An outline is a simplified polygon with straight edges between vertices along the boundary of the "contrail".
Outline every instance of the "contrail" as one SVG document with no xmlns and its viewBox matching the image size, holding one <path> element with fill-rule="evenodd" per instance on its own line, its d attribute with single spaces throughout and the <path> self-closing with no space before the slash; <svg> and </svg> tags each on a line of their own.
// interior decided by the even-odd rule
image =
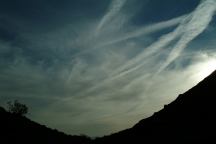
<svg viewBox="0 0 216 144">
<path fill-rule="evenodd" d="M 73 56 L 73 58 L 81 55 L 88 52 L 96 49 L 101 48 L 117 43 L 121 42 L 125 40 L 141 36 L 144 36 L 161 30 L 174 26 L 178 25 L 184 18 L 185 20 L 186 15 L 182 15 L 184 16 L 177 17 L 170 20 L 164 21 L 149 25 L 150 26 L 144 26 L 138 29 L 128 33 L 124 34 L 125 35 L 119 38 L 114 38 L 114 39 L 107 42 L 103 42 L 97 45 L 86 50 L 82 51 L 79 53 Z"/>
<path fill-rule="evenodd" d="M 141 65 L 138 65 L 134 67 L 131 66 L 133 66 L 148 56 L 155 53 L 156 52 L 162 47 L 163 47 L 176 38 L 180 32 L 178 31 L 181 31 L 181 26 L 174 31 L 175 32 L 170 33 L 165 36 L 161 37 L 159 41 L 155 43 L 154 43 L 143 51 L 140 55 L 135 58 L 119 68 L 112 73 L 108 78 L 101 81 L 100 86 L 96 85 L 86 91 L 89 92 L 93 91 L 99 87 L 100 87 L 129 73 L 141 67 L 144 63 L 143 61 Z M 143 27 L 141 30 L 142 31 L 135 31 L 124 38 L 128 39 L 132 37 L 136 37 L 136 36 L 149 34 L 155 32 L 178 24 L 187 17 L 184 15 L 167 21 L 163 21 L 152 25 Z M 95 48 L 95 49 L 103 46 L 101 45 L 96 47 Z M 131 69 L 125 70 L 125 69 L 129 67 Z M 111 44 L 110 45 L 114 43 L 113 41 L 112 43 L 107 44 L 107 45 Z M 119 41 L 124 40 L 120 38 Z"/>
<path fill-rule="evenodd" d="M 160 68 L 158 72 L 158 73 L 162 71 L 171 63 L 178 57 L 179 57 L 181 53 L 187 46 L 189 42 L 190 42 L 198 36 L 207 28 L 213 17 L 215 13 L 216 9 L 216 0 L 204 0 L 196 9 L 192 14 L 191 18 L 187 23 L 183 25 L 184 29 L 184 31 L 180 39 L 175 46 L 169 55 L 167 59 L 163 65 Z"/>
<path fill-rule="evenodd" d="M 147 26 L 145 26 L 141 28 L 130 33 L 127 33 L 126 36 L 119 38 L 115 40 L 112 40 L 108 42 L 97 45 L 96 46 L 92 48 L 92 47 L 79 53 L 72 58 L 74 58 L 79 56 L 83 54 L 98 48 L 100 48 L 114 44 L 130 38 L 142 36 L 156 32 L 163 29 L 168 28 L 172 26 L 178 25 L 186 16 L 187 15 L 183 15 L 183 16 L 178 17 L 170 20 L 164 21 Z M 142 60 L 143 61 L 143 58 L 152 53 L 154 53 L 154 50 L 155 52 L 157 48 L 153 49 L 151 47 L 159 47 L 163 45 L 162 43 L 164 43 L 164 45 L 173 39 L 177 33 L 178 30 L 175 31 L 177 32 L 174 32 L 165 38 L 166 37 L 162 37 L 160 42 L 158 43 L 159 44 L 155 43 L 150 47 L 146 49 L 146 51 L 142 54 L 134 59 L 130 61 L 126 64 L 122 66 L 113 72 L 112 73 L 110 76 L 113 77 L 112 80 L 125 75 L 141 67 L 141 65 L 137 65 L 137 66 L 128 70 L 126 70 L 124 69 L 130 66 L 131 66 L 137 62 Z M 70 75 L 67 81 L 68 83 L 71 79 L 71 74 Z M 142 62 L 142 66 L 144 63 L 144 62 Z"/>
<path fill-rule="evenodd" d="M 127 73 L 137 69 L 142 66 L 144 62 L 143 62 L 145 58 L 146 58 L 156 53 L 160 50 L 178 37 L 179 37 L 183 27 L 182 26 L 178 26 L 178 28 L 177 28 L 172 32 L 162 36 L 159 40 L 155 42 L 143 50 L 143 52 L 139 54 L 135 57 L 119 68 L 112 74 L 115 75 L 119 75 L 119 73 L 125 73 L 126 70 L 127 72 Z M 134 68 L 135 67 L 137 68 Z"/>
<path fill-rule="evenodd" d="M 111 3 L 107 13 L 104 15 L 102 19 L 98 25 L 96 29 L 96 34 L 100 33 L 100 31 L 104 25 L 108 22 L 119 12 L 126 2 L 128 0 L 113 0 Z"/>
<path fill-rule="evenodd" d="M 109 45 L 113 44 L 129 39 L 137 37 L 144 35 L 145 35 L 156 32 L 163 29 L 177 25 L 187 16 L 185 15 L 181 16 L 176 18 L 174 18 L 170 20 L 159 22 L 155 24 L 152 24 L 148 26 L 145 26 L 129 33 L 127 33 L 123 36 L 119 38 L 115 38 L 115 39 L 108 42 L 102 44 L 103 46 L 105 45 Z"/>
<path fill-rule="evenodd" d="M 82 94 L 94 91 L 100 87 L 107 85 L 120 78 L 136 70 L 145 65 L 145 60 L 154 54 L 158 54 L 162 48 L 166 47 L 172 42 L 177 39 L 179 39 L 177 43 L 175 44 L 173 49 L 166 60 L 159 69 L 158 73 L 162 71 L 173 61 L 177 58 L 187 45 L 190 42 L 204 31 L 207 27 L 211 21 L 216 9 L 216 0 L 203 0 L 194 11 L 187 15 L 181 16 L 168 21 L 160 22 L 165 25 L 160 26 L 160 23 L 154 24 L 150 26 L 144 27 L 141 32 L 135 31 L 127 35 L 124 37 L 117 40 L 110 41 L 107 45 L 112 44 L 116 42 L 134 37 L 139 36 L 163 29 L 171 26 L 178 25 L 173 31 L 169 33 L 164 35 L 157 41 L 152 44 L 148 47 L 144 49 L 144 51 L 131 60 L 130 60 L 125 64 L 116 70 L 108 77 L 101 81 L 100 85 L 96 85 L 92 87 L 83 93 L 81 91 L 80 95 L 84 95 Z M 94 47 L 98 49 L 98 46 Z"/>
<path fill-rule="evenodd" d="M 205 30 L 209 24 L 214 14 L 216 7 L 215 5 L 216 1 L 214 0 L 205 0 L 196 8 L 197 9 L 187 16 L 188 17 L 184 16 L 181 20 L 183 21 L 180 24 L 174 31 L 167 34 L 163 36 L 157 41 L 152 44 L 148 47 L 141 53 L 121 67 L 116 70 L 113 74 L 114 75 L 123 75 L 119 73 L 131 72 L 137 69 L 143 65 L 142 62 L 143 64 L 144 59 L 152 55 L 153 54 L 158 53 L 161 49 L 169 44 L 174 40 L 178 38 L 180 38 L 180 39 L 174 47 L 164 64 L 160 67 L 157 73 L 161 72 L 163 70 L 173 61 L 179 56 L 182 51 L 187 45 L 187 44 L 195 38 Z"/>
</svg>

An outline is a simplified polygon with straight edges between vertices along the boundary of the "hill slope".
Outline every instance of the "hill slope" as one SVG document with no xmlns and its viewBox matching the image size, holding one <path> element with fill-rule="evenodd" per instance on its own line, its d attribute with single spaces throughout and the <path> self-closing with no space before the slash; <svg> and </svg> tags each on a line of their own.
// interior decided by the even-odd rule
<svg viewBox="0 0 216 144">
<path fill-rule="evenodd" d="M 179 143 L 179 144 L 188 143 L 214 143 L 216 134 L 215 130 L 216 126 L 216 103 L 215 99 L 216 95 L 216 71 L 215 71 L 201 82 L 197 85 L 183 94 L 179 95 L 177 99 L 168 105 L 165 106 L 161 111 L 154 113 L 154 115 L 148 118 L 142 120 L 133 127 L 129 129 L 120 132 L 112 135 L 97 139 L 96 143 L 110 144 L 111 143 L 126 143 L 130 144 L 139 143 L 170 143 L 174 144 Z"/>
<path fill-rule="evenodd" d="M 91 143 L 100 144 L 122 144 L 157 143 L 184 144 L 182 143 L 215 143 L 216 129 L 216 117 L 215 119 L 216 114 L 215 110 L 216 104 L 215 100 L 216 94 L 216 71 L 197 85 L 183 94 L 179 95 L 177 99 L 168 105 L 167 105 L 160 111 L 155 113 L 150 117 L 142 120 L 131 128 L 111 135 L 99 138 L 92 140 L 86 137 L 76 136 L 70 136 L 56 130 L 53 130 L 32 121 L 25 117 L 15 115 L 7 112 L 2 108 L 0 106 L 0 143 L 9 144 L 13 143 L 34 144 L 87 144 Z"/>
<path fill-rule="evenodd" d="M 90 138 L 88 138 L 84 136 L 70 136 L 56 130 L 51 129 L 32 121 L 25 117 L 17 115 L 15 115 L 5 111 L 4 109 L 0 107 L 0 143 L 5 144 L 11 144 L 15 143 L 26 144 L 87 144 L 91 142 Z"/>
</svg>

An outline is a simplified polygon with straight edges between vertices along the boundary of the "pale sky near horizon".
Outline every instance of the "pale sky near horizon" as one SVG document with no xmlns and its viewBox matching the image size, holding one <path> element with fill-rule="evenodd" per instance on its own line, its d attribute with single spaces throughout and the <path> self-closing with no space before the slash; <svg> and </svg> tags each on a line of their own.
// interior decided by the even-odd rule
<svg viewBox="0 0 216 144">
<path fill-rule="evenodd" d="M 24 0 L 0 0 L 0 105 L 5 105 L 7 101 L 16 99 L 29 106 L 30 110 L 28 117 L 33 120 L 72 135 L 83 134 L 91 136 L 100 136 L 112 133 L 131 127 L 140 120 L 151 115 L 173 100 L 179 95 L 192 87 L 216 69 L 216 18 L 216 0 L 99 0 Z"/>
</svg>

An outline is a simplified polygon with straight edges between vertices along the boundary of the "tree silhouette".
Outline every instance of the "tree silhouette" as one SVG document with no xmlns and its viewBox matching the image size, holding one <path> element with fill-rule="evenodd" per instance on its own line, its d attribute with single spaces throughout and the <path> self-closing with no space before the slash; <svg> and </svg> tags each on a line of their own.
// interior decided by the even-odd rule
<svg viewBox="0 0 216 144">
<path fill-rule="evenodd" d="M 18 115 L 24 116 L 25 115 L 28 113 L 28 107 L 24 104 L 21 103 L 17 100 L 13 101 L 15 102 L 10 102 L 12 101 L 7 102 L 8 108 L 8 112 Z"/>
</svg>

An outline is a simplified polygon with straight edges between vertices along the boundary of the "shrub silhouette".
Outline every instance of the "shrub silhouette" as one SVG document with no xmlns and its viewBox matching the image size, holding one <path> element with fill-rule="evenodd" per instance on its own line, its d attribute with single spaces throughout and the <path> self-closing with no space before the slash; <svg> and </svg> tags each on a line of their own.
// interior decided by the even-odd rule
<svg viewBox="0 0 216 144">
<path fill-rule="evenodd" d="M 12 101 L 7 102 L 8 108 L 8 112 L 18 115 L 24 116 L 25 115 L 28 113 L 28 107 L 24 104 L 21 103 L 17 100 L 13 101 L 15 102 L 10 102 Z"/>
</svg>

